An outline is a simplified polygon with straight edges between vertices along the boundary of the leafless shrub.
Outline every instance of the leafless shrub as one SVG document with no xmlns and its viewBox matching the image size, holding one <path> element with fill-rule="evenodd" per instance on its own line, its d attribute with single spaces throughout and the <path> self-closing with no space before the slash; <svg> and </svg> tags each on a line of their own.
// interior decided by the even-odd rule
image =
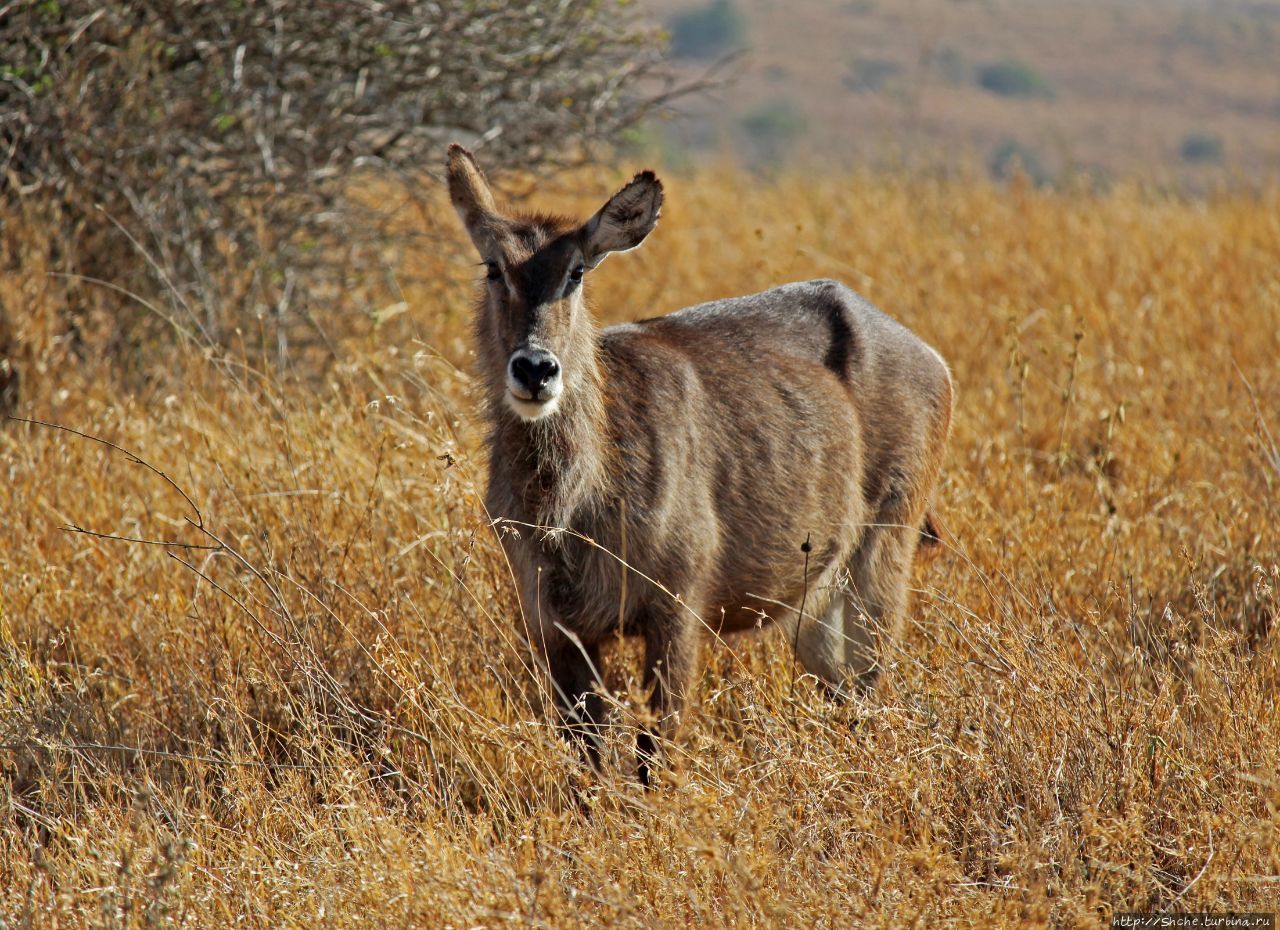
<svg viewBox="0 0 1280 930">
<path fill-rule="evenodd" d="M 331 0 L 311 5 L 254 0 L 234 4 L 147 0 L 15 0 L 0 11 L 0 200 L 34 202 L 63 234 L 55 269 L 110 282 L 148 296 L 163 295 L 174 321 L 202 341 L 222 343 L 238 328 L 265 333 L 264 346 L 283 355 L 307 329 L 310 308 L 351 293 L 351 268 L 376 265 L 402 233 L 389 229 L 384 212 L 345 197 L 353 171 L 378 168 L 402 179 L 438 159 L 442 140 L 460 138 L 484 146 L 493 162 L 521 169 L 578 162 L 660 102 L 671 87 L 661 81 L 661 36 L 642 27 L 622 4 L 577 0 L 537 0 L 517 5 L 495 0 L 464 4 L 400 0 Z M 121 348 L 134 348 L 145 332 L 134 324 L 150 315 L 136 306 L 113 327 Z"/>
</svg>

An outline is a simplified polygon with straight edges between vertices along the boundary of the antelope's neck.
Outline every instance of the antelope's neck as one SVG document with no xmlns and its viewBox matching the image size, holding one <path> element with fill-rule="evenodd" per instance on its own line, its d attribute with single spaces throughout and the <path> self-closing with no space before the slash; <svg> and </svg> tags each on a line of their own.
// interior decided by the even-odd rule
<svg viewBox="0 0 1280 930">
<path fill-rule="evenodd" d="M 510 482 L 516 503 L 524 512 L 522 520 L 547 528 L 587 530 L 582 521 L 608 497 L 611 451 L 611 443 L 605 403 L 605 376 L 596 337 L 587 363 L 582 366 L 566 389 L 558 411 L 542 419 L 530 422 L 516 420 L 508 411 L 498 411 L 497 440 L 492 454 L 504 462 L 504 479 Z"/>
</svg>

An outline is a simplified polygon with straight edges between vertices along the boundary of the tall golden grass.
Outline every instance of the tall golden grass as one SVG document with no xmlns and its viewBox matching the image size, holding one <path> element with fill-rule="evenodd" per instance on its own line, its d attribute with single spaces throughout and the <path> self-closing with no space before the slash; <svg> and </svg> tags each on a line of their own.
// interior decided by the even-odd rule
<svg viewBox="0 0 1280 930">
<path fill-rule="evenodd" d="M 554 731 L 518 639 L 512 582 L 479 503 L 485 468 L 468 363 L 469 294 L 475 267 L 425 246 L 368 275 L 392 283 L 382 306 L 318 308 L 338 360 L 318 379 L 253 368 L 246 350 L 152 349 L 139 381 L 72 353 L 55 325 L 62 286 L 39 258 L 39 231 L 10 226 L 0 293 L 25 352 L 21 414 L 98 437 L 13 420 L 0 427 L 0 923 L 12 927 L 272 927 L 1095 926 L 1124 909 L 1273 909 L 1280 896 L 1280 545 L 1280 456 L 1280 191 L 1188 201 L 1123 186 L 1105 194 L 899 178 L 789 174 L 767 182 L 723 166 L 668 179 L 668 211 L 650 242 L 595 272 L 594 305 L 609 322 L 816 275 L 843 279 L 938 346 L 953 366 L 958 390 L 954 435 L 936 507 L 950 532 L 944 557 L 917 570 L 911 622 L 879 691 L 864 701 L 831 707 L 797 673 L 784 638 L 768 631 L 711 647 L 692 712 L 657 791 L 643 792 L 627 774 L 639 668 L 625 645 L 609 661 L 619 727 L 607 771 L 592 775 Z M 591 210 L 624 175 L 582 176 L 543 193 L 543 205 Z"/>
</svg>

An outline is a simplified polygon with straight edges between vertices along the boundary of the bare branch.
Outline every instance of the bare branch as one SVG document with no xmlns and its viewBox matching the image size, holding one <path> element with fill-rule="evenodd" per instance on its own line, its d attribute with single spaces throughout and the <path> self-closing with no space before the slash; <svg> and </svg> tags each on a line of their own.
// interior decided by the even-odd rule
<svg viewBox="0 0 1280 930">
<path fill-rule="evenodd" d="M 70 427 L 37 419 L 9 416 L 9 420 L 66 432 L 81 438 L 98 443 L 120 453 L 134 463 L 142 466 L 159 477 L 178 493 L 195 515 L 195 519 L 187 518 L 187 522 L 198 530 L 205 531 L 203 517 L 199 509 L 189 495 L 168 475 L 133 452 L 117 444 L 103 438 L 91 435 Z M 69 529 L 107 538 L 122 538 L 110 537 L 106 534 L 92 533 L 72 525 Z M 188 548 L 211 548 L 206 546 L 184 546 Z M 163 545 L 183 545 L 181 544 L 157 543 Z M 221 548 L 220 544 L 212 548 Z"/>
<path fill-rule="evenodd" d="M 237 331 L 266 326 L 279 352 L 322 347 L 306 318 L 308 306 L 328 306 L 350 290 L 350 272 L 412 234 L 390 226 L 385 209 L 350 198 L 352 172 L 369 169 L 399 179 L 429 176 L 447 141 L 460 140 L 485 150 L 487 162 L 516 170 L 579 164 L 653 110 L 697 86 L 680 84 L 663 63 L 663 37 L 628 6 L 587 0 L 481 0 L 463 5 L 414 0 L 316 4 L 206 3 L 195 0 L 66 0 L 59 4 L 17 4 L 0 24 L 0 197 L 37 198 L 64 229 L 73 246 L 58 269 L 112 282 L 155 305 L 167 299 L 179 330 L 199 332 L 206 343 L 223 344 Z M 121 317 L 121 330 L 154 325 L 133 307 Z"/>
</svg>

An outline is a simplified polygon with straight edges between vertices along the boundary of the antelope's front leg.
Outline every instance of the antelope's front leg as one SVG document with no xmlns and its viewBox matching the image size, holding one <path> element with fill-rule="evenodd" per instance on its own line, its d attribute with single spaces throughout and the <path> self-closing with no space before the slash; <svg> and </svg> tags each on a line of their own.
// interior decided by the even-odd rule
<svg viewBox="0 0 1280 930">
<path fill-rule="evenodd" d="M 656 732 L 648 728 L 642 729 L 637 739 L 639 781 L 647 787 L 651 784 L 652 769 L 660 760 L 657 736 L 667 741 L 673 738 L 696 678 L 701 642 L 700 623 L 680 604 L 672 604 L 670 610 L 650 616 L 645 629 L 646 648 L 644 681 L 646 689 L 652 689 L 649 704 L 657 723 Z"/>
<path fill-rule="evenodd" d="M 545 644 L 545 658 L 550 676 L 554 702 L 560 724 L 573 740 L 580 745 L 587 761 L 595 768 L 599 767 L 601 745 L 600 728 L 604 718 L 603 685 L 600 680 L 600 650 L 598 644 L 584 644 L 575 637 L 559 634 Z"/>
</svg>

